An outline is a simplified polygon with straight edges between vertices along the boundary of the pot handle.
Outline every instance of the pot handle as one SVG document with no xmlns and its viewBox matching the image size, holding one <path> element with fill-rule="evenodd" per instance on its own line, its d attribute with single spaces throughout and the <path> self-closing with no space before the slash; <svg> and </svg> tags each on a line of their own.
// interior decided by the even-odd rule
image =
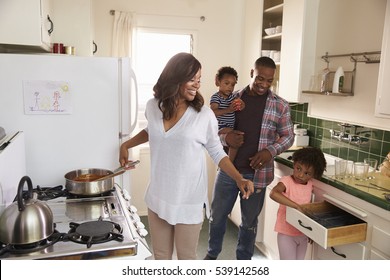
<svg viewBox="0 0 390 280">
<path fill-rule="evenodd" d="M 30 177 L 26 176 L 23 176 L 19 183 L 17 197 L 18 207 L 19 211 L 23 211 L 25 208 L 25 206 L 23 202 L 23 189 L 25 182 L 27 182 L 28 188 L 28 192 L 29 198 L 32 198 L 33 196 L 33 187 L 32 182 Z"/>
</svg>

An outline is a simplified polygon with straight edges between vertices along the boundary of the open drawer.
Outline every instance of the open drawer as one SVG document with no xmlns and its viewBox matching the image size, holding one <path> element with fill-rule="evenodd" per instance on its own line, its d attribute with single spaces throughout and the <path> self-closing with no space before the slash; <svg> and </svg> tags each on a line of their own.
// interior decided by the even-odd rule
<svg viewBox="0 0 390 280">
<path fill-rule="evenodd" d="M 301 205 L 304 208 L 305 214 L 293 208 L 287 207 L 286 216 L 287 222 L 294 226 L 311 239 L 325 249 L 332 246 L 343 245 L 353 243 L 366 241 L 367 223 L 351 214 L 341 209 L 326 201 Z"/>
</svg>

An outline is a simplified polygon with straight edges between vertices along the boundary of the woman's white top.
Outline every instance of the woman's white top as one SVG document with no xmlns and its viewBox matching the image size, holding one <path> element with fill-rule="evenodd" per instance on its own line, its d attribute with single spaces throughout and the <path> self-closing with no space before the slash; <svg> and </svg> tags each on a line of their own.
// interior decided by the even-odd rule
<svg viewBox="0 0 390 280">
<path fill-rule="evenodd" d="M 214 162 L 218 164 L 222 158 L 226 156 L 218 136 L 218 125 L 215 115 L 209 107 L 203 106 L 199 113 L 189 106 L 186 111 L 178 122 L 166 132 L 164 128 L 162 113 L 158 107 L 157 99 L 150 99 L 147 104 L 145 113 L 148 123 L 146 130 L 149 136 L 149 140 L 151 159 L 151 173 L 149 185 L 145 197 L 146 205 L 161 218 L 173 225 L 181 223 L 186 224 L 201 224 L 204 218 L 203 208 L 206 207 L 206 214 L 209 210 L 208 195 L 208 184 L 205 148 Z"/>
</svg>

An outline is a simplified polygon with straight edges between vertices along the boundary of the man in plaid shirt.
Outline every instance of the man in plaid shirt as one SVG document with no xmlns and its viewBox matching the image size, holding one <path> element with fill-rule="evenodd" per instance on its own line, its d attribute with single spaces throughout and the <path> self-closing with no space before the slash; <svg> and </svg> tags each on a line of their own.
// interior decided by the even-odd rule
<svg viewBox="0 0 390 280">
<path fill-rule="evenodd" d="M 258 216 L 261 211 L 264 202 L 266 186 L 271 183 L 274 177 L 274 157 L 288 149 L 294 142 L 293 124 L 291 120 L 289 105 L 287 101 L 273 93 L 270 89 L 273 82 L 276 66 L 273 60 L 268 57 L 261 57 L 255 61 L 255 69 L 251 70 L 251 83 L 238 93 L 246 105 L 245 110 L 236 112 L 235 130 L 227 134 L 221 135 L 221 140 L 224 145 L 238 148 L 238 153 L 234 160 L 234 164 L 244 178 L 252 180 L 256 191 L 247 199 L 243 199 L 240 194 L 241 218 L 236 255 L 236 259 L 252 259 L 257 230 Z M 217 258 L 222 249 L 222 244 L 228 217 L 239 194 L 239 190 L 234 180 L 225 173 L 219 169 L 216 180 L 211 208 L 208 251 L 205 259 L 209 260 Z"/>
</svg>

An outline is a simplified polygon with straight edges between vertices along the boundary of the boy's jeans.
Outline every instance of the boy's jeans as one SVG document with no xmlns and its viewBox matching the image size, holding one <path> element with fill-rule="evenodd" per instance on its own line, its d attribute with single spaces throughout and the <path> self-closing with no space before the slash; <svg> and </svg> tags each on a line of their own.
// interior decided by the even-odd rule
<svg viewBox="0 0 390 280">
<path fill-rule="evenodd" d="M 211 208 L 208 250 L 208 255 L 212 257 L 217 257 L 222 249 L 223 238 L 226 230 L 228 216 L 232 209 L 236 200 L 239 190 L 234 180 L 227 175 L 227 174 L 220 170 L 217 175 Z M 255 189 L 255 192 L 246 200 L 240 199 L 241 213 L 241 224 L 239 228 L 238 241 L 236 252 L 236 258 L 239 260 L 250 260 L 253 255 L 255 240 L 257 231 L 258 217 L 262 209 L 265 195 L 265 188 L 261 189 Z M 245 179 L 253 180 L 253 174 L 242 174 Z"/>
</svg>

